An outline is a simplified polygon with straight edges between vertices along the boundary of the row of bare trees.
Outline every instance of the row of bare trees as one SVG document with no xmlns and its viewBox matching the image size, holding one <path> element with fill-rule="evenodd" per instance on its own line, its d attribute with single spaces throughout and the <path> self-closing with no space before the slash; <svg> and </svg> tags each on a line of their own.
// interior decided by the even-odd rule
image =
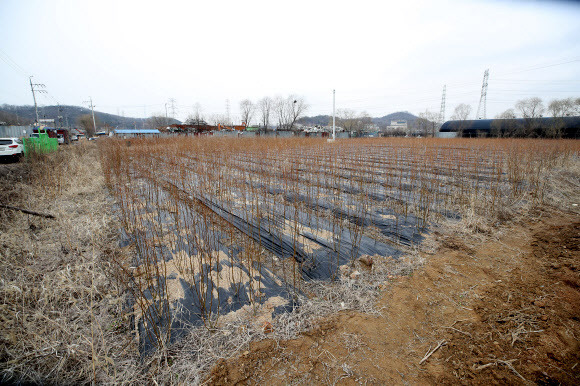
<svg viewBox="0 0 580 386">
<path fill-rule="evenodd" d="M 263 130 L 267 130 L 273 126 L 279 130 L 293 130 L 298 119 L 303 116 L 309 107 L 304 98 L 294 95 L 290 95 L 286 97 L 279 96 L 273 97 L 264 97 L 256 102 L 249 99 L 242 100 L 239 104 L 239 109 L 241 122 L 248 126 L 255 124 Z M 232 125 L 230 117 L 226 114 L 212 114 L 205 117 L 199 103 L 194 106 L 193 112 L 187 118 L 185 124 L 193 124 L 208 123 L 215 126 L 220 125 L 228 126 Z"/>
<path fill-rule="evenodd" d="M 358 113 L 355 110 L 347 108 L 342 108 L 337 110 L 336 115 L 336 124 L 345 130 L 349 132 L 354 132 L 358 137 L 363 132 L 369 130 L 373 124 L 371 116 L 365 111 Z"/>
<path fill-rule="evenodd" d="M 274 98 L 268 97 L 264 97 L 255 103 L 248 99 L 240 101 L 240 112 L 242 121 L 248 126 L 252 123 L 252 119 L 256 116 L 258 125 L 263 129 L 266 130 L 270 127 L 270 123 L 272 116 L 275 120 L 277 130 L 293 130 L 298 119 L 304 115 L 308 108 L 308 105 L 303 98 L 294 95 L 290 95 L 284 98 L 280 96 Z"/>
<path fill-rule="evenodd" d="M 415 122 L 415 130 L 419 133 L 424 136 L 435 136 L 439 129 L 441 125 L 439 114 L 426 110 L 425 112 L 419 113 L 418 117 Z"/>
<path fill-rule="evenodd" d="M 562 136 L 565 125 L 563 118 L 567 117 L 580 115 L 580 98 L 573 98 L 555 99 L 550 102 L 546 108 L 541 98 L 536 97 L 532 97 L 517 101 L 515 108 L 511 108 L 497 115 L 495 120 L 492 124 L 492 136 L 528 137 L 533 136 L 537 136 L 553 138 L 558 138 Z M 539 120 L 545 116 L 554 118 L 549 126 L 541 125 Z M 523 123 L 518 123 L 515 121 L 509 121 L 516 118 L 523 118 Z"/>
<path fill-rule="evenodd" d="M 546 112 L 549 117 L 559 118 L 569 116 L 580 115 L 580 98 L 573 98 L 555 99 L 550 102 L 546 108 L 541 98 L 537 97 L 532 97 L 517 101 L 514 108 L 510 108 L 495 116 L 496 119 L 535 118 L 543 117 Z M 452 120 L 469 120 L 472 109 L 470 105 L 462 103 L 455 107 L 454 113 L 451 117 Z"/>
</svg>

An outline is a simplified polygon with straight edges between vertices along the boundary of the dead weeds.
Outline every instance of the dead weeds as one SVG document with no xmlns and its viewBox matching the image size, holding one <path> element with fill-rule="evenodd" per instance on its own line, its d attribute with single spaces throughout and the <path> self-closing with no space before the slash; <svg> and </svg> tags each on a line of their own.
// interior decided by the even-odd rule
<svg viewBox="0 0 580 386">
<path fill-rule="evenodd" d="M 127 317 L 124 307 L 124 298 L 116 282 L 111 277 L 107 261 L 103 259 L 103 251 L 116 242 L 116 226 L 111 213 L 95 148 L 89 145 L 75 144 L 49 155 L 35 156 L 17 165 L 11 173 L 3 175 L 11 189 L 2 195 L 2 202 L 28 209 L 53 214 L 57 219 L 46 219 L 0 208 L 0 215 L 3 219 L 0 237 L 0 296 L 1 302 L 0 369 L 2 382 L 22 382 L 72 384 L 96 382 L 114 382 L 139 379 L 135 372 L 137 355 L 130 335 L 126 333 Z"/>
</svg>

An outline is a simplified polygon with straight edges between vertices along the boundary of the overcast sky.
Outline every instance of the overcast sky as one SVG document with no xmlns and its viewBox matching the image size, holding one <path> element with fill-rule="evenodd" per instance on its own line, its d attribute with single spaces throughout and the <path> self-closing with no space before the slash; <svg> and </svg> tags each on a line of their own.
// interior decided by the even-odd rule
<svg viewBox="0 0 580 386">
<path fill-rule="evenodd" d="M 332 90 L 336 89 L 336 108 L 352 108 L 378 117 L 400 110 L 417 114 L 427 109 L 439 113 L 443 85 L 447 85 L 446 119 L 458 103 L 471 104 L 474 117 L 479 103 L 484 70 L 490 69 L 487 109 L 488 118 L 510 108 L 518 99 L 537 96 L 548 102 L 553 98 L 580 97 L 580 3 L 572 1 L 319 1 L 313 0 L 269 1 L 144 1 L 0 0 L 0 104 L 33 104 L 27 76 L 34 75 L 34 82 L 46 84 L 47 95 L 40 97 L 40 104 L 63 104 L 82 105 L 91 95 L 97 110 L 139 117 L 165 113 L 165 105 L 171 97 L 176 100 L 176 118 L 184 119 L 198 102 L 204 114 L 225 113 L 228 99 L 232 117 L 236 117 L 240 100 L 247 98 L 255 101 L 264 96 L 296 94 L 304 97 L 310 106 L 308 115 L 332 114 Z"/>
</svg>

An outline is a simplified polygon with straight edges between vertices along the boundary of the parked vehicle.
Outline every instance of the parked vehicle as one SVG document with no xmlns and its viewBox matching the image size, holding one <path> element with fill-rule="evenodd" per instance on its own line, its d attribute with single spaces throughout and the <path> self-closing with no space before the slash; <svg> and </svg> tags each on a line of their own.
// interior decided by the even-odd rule
<svg viewBox="0 0 580 386">
<path fill-rule="evenodd" d="M 0 138 L 0 158 L 4 159 L 8 158 L 17 159 L 23 156 L 24 152 L 24 148 L 22 140 L 18 138 Z"/>
<path fill-rule="evenodd" d="M 80 138 L 76 135 L 72 135 L 71 137 L 71 141 L 78 141 L 79 139 Z"/>
<path fill-rule="evenodd" d="M 61 144 L 66 144 L 70 143 L 70 134 L 68 130 L 64 129 L 58 129 L 49 127 L 45 127 L 41 129 L 40 128 L 40 132 L 45 132 L 48 136 L 50 138 L 54 138 L 58 139 L 58 143 Z M 34 128 L 33 131 L 34 135 L 39 133 L 39 128 Z"/>
</svg>

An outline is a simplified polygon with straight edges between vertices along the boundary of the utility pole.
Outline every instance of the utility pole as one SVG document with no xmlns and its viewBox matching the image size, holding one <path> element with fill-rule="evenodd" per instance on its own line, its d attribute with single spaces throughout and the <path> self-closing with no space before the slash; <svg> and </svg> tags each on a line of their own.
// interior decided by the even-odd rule
<svg viewBox="0 0 580 386">
<path fill-rule="evenodd" d="M 29 79 L 32 93 L 34 101 L 36 117 L 36 122 L 38 125 L 39 121 L 39 117 L 37 103 L 36 99 L 35 92 L 44 93 L 47 91 L 43 90 L 38 90 L 38 88 L 45 88 L 45 84 L 33 84 L 32 81 L 32 77 L 34 76 L 30 76 Z"/>
<path fill-rule="evenodd" d="M 335 89 L 333 89 L 333 141 L 334 141 L 336 137 L 335 124 Z"/>
<path fill-rule="evenodd" d="M 92 101 L 92 97 L 89 97 L 89 101 L 85 101 L 84 103 L 89 103 L 91 109 L 92 115 L 93 124 L 95 135 L 96 133 L 96 124 L 94 112 L 94 106 Z"/>
<path fill-rule="evenodd" d="M 60 105 L 61 104 L 57 103 L 57 114 L 58 124 L 59 128 L 63 129 L 63 117 L 62 113 L 63 109 Z"/>
</svg>

